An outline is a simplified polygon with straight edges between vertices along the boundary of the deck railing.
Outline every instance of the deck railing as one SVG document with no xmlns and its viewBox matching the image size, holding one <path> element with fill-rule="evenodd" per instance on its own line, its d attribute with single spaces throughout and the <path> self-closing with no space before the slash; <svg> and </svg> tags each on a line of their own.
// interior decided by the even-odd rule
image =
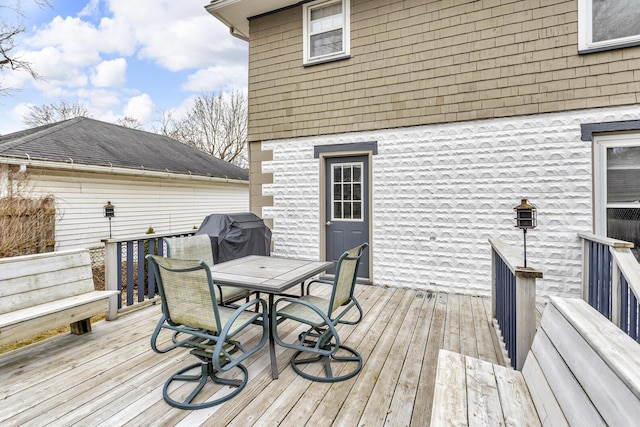
<svg viewBox="0 0 640 427">
<path fill-rule="evenodd" d="M 640 293 L 640 265 L 631 251 L 633 243 L 587 233 L 579 233 L 578 235 L 583 241 L 582 261 L 583 283 L 583 299 L 618 326 L 636 341 L 640 342 L 640 307 L 638 300 Z"/>
<path fill-rule="evenodd" d="M 531 267 L 521 267 L 523 257 L 521 251 L 497 239 L 489 239 L 492 249 L 492 316 L 497 324 L 496 328 L 502 336 L 511 365 L 515 369 L 521 370 L 536 331 L 536 279 L 543 276 L 541 271 Z"/>
<path fill-rule="evenodd" d="M 153 271 L 151 267 L 144 257 L 148 254 L 155 254 L 162 255 L 167 251 L 163 241 L 164 237 L 184 236 L 193 235 L 194 231 L 181 232 L 183 233 L 149 234 L 124 238 L 103 240 L 105 247 L 105 290 L 120 290 L 122 295 L 110 297 L 109 308 L 106 318 L 110 320 L 117 318 L 118 313 L 147 302 L 153 301 L 157 294 L 157 288 Z"/>
</svg>

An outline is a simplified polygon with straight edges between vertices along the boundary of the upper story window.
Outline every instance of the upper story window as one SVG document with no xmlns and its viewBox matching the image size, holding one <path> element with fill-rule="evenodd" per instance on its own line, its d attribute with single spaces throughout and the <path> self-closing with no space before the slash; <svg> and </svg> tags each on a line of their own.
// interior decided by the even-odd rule
<svg viewBox="0 0 640 427">
<path fill-rule="evenodd" d="M 350 25 L 349 0 L 328 0 L 308 3 L 303 6 L 303 31 L 304 35 L 303 48 L 305 65 L 324 62 L 349 56 L 350 46 Z"/>
<path fill-rule="evenodd" d="M 584 52 L 610 49 L 640 44 L 640 0 L 579 0 L 579 51 Z"/>
</svg>

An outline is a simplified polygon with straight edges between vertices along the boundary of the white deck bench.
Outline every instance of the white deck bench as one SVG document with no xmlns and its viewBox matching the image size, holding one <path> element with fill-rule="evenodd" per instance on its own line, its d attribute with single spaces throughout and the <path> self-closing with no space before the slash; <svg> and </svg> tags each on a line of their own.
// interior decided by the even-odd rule
<svg viewBox="0 0 640 427">
<path fill-rule="evenodd" d="M 640 425 L 640 345 L 582 300 L 561 298 L 552 298 L 547 305 L 530 351 L 527 356 L 522 372 L 444 350 L 439 353 L 431 426 L 536 426 L 623 426 Z"/>
<path fill-rule="evenodd" d="M 120 291 L 96 291 L 94 287 L 89 250 L 82 249 L 6 258 L 0 258 L 0 345 L 26 338 L 47 330 L 70 324 L 72 334 L 82 334 L 91 330 L 90 317 L 106 312 L 108 298 Z"/>
</svg>

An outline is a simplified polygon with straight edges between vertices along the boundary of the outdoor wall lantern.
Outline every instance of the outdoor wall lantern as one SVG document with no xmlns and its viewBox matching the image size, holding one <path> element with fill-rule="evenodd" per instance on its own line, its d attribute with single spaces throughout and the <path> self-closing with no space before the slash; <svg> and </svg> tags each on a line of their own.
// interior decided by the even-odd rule
<svg viewBox="0 0 640 427">
<path fill-rule="evenodd" d="M 526 237 L 527 229 L 534 229 L 537 225 L 537 210 L 534 206 L 530 204 L 526 198 L 521 198 L 521 204 L 515 207 L 514 209 L 516 212 L 516 227 L 523 230 L 524 246 L 524 267 L 527 268 L 526 243 Z"/>
<path fill-rule="evenodd" d="M 108 218 L 109 220 L 109 238 L 112 238 L 111 225 L 111 220 L 115 215 L 115 207 L 109 200 L 105 206 L 104 204 L 104 216 Z"/>
</svg>

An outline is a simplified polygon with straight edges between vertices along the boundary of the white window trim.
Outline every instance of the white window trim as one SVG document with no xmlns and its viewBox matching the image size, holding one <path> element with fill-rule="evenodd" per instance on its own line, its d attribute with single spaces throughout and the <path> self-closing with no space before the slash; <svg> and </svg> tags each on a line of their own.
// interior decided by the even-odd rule
<svg viewBox="0 0 640 427">
<path fill-rule="evenodd" d="M 310 65 L 350 57 L 350 0 L 322 0 L 303 4 L 303 65 Z M 310 42 L 309 26 L 311 10 L 333 3 L 337 3 L 342 2 L 343 14 L 343 51 L 312 58 L 310 58 L 310 51 L 309 40 Z"/>
<path fill-rule="evenodd" d="M 607 173 L 606 150 L 613 147 L 640 146 L 640 134 L 626 134 L 602 136 L 594 136 L 594 223 L 595 233 L 603 236 L 607 236 L 607 216 L 606 211 L 607 207 L 630 207 L 634 205 L 627 203 L 614 204 L 607 206 L 607 199 L 606 195 L 607 189 Z"/>
<path fill-rule="evenodd" d="M 578 50 L 582 53 L 587 53 L 590 51 L 598 51 L 623 47 L 633 45 L 640 44 L 640 35 L 633 36 L 596 42 L 592 42 L 592 0 L 578 0 L 578 21 L 579 25 L 578 29 Z"/>
</svg>

